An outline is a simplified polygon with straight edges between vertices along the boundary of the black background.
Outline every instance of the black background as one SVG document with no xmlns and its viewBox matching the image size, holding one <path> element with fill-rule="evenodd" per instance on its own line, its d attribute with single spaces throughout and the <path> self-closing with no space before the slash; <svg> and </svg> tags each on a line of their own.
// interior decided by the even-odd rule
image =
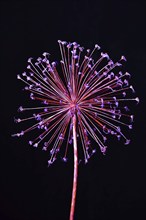
<svg viewBox="0 0 146 220">
<path fill-rule="evenodd" d="M 145 1 L 86 1 L 72 1 L 0 1 L 0 20 L 1 54 L 0 91 L 0 192 L 0 220 L 55 220 L 60 219 L 64 220 L 68 219 L 70 206 L 71 192 L 73 169 L 72 158 L 66 165 L 60 161 L 55 162 L 52 167 L 47 168 L 47 154 L 39 150 L 35 150 L 30 148 L 27 143 L 28 140 L 26 136 L 20 140 L 11 138 L 11 134 L 16 132 L 17 128 L 13 121 L 13 118 L 19 106 L 30 102 L 25 92 L 21 91 L 24 85 L 15 78 L 17 74 L 23 72 L 26 68 L 28 56 L 39 57 L 45 50 L 52 54 L 52 60 L 56 59 L 60 60 L 57 40 L 76 41 L 86 48 L 91 48 L 97 43 L 115 59 L 119 59 L 120 55 L 125 55 L 128 61 L 125 68 L 131 73 L 132 77 L 131 82 L 136 90 L 136 94 L 140 99 L 140 104 L 134 107 L 134 112 L 135 116 L 134 128 L 130 134 L 132 141 L 128 147 L 116 141 L 111 142 L 105 157 L 97 149 L 97 154 L 93 157 L 87 165 L 80 164 L 79 169 L 77 199 L 75 215 L 75 219 L 94 220 L 113 220 L 115 219 L 122 220 L 134 219 L 145 220 L 145 170 L 145 165 L 146 129 L 145 122 L 146 117 L 145 98 L 146 94 L 145 89 L 146 74 L 145 69 L 146 60 L 145 27 L 146 23 L 145 8 Z"/>
</svg>

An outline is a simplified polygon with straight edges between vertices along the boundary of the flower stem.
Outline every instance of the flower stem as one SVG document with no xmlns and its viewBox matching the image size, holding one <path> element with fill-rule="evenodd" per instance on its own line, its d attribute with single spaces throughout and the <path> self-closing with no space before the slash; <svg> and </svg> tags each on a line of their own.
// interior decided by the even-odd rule
<svg viewBox="0 0 146 220">
<path fill-rule="evenodd" d="M 73 119 L 73 140 L 74 156 L 74 170 L 73 183 L 72 196 L 71 205 L 70 212 L 70 216 L 69 220 L 73 220 L 74 218 L 75 204 L 76 198 L 77 184 L 78 168 L 78 158 L 77 145 L 77 141 L 76 126 L 76 115 L 74 114 L 72 121 Z"/>
</svg>

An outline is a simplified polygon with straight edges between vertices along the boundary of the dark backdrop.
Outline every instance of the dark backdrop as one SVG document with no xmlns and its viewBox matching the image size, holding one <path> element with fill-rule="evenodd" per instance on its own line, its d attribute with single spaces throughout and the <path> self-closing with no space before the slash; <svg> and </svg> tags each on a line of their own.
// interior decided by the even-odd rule
<svg viewBox="0 0 146 220">
<path fill-rule="evenodd" d="M 16 132 L 17 128 L 12 119 L 20 105 L 29 101 L 27 95 L 22 90 L 23 84 L 16 79 L 16 75 L 24 71 L 26 67 L 28 57 L 38 57 L 42 52 L 47 51 L 52 54 L 52 59 L 59 59 L 59 53 L 57 40 L 76 41 L 87 48 L 93 47 L 96 42 L 115 59 L 117 59 L 124 54 L 128 61 L 125 68 L 132 74 L 132 82 L 140 99 L 140 104 L 134 108 L 135 117 L 134 128 L 130 134 L 132 141 L 126 148 L 122 143 L 116 142 L 111 142 L 106 156 L 102 156 L 99 150 L 87 165 L 80 165 L 79 170 L 77 200 L 75 219 L 94 220 L 121 220 L 135 219 L 144 220 L 145 198 L 145 159 L 146 155 L 145 146 L 146 129 L 145 122 L 146 116 L 145 99 L 146 94 L 145 87 L 146 76 L 145 67 L 146 56 L 145 31 L 146 20 L 145 11 L 145 2 L 140 0 L 134 1 L 108 1 L 104 0 L 90 1 L 70 1 L 21 1 L 0 1 L 0 33 L 1 42 L 0 59 L 1 63 L 0 82 L 0 115 L 0 220 L 55 220 L 60 219 L 64 220 L 68 219 L 70 206 L 73 165 L 71 160 L 66 164 L 58 161 L 51 167 L 47 169 L 47 160 L 48 156 L 44 152 L 30 148 L 27 143 L 28 140 L 26 136 L 21 140 L 11 138 L 11 134 Z"/>
</svg>

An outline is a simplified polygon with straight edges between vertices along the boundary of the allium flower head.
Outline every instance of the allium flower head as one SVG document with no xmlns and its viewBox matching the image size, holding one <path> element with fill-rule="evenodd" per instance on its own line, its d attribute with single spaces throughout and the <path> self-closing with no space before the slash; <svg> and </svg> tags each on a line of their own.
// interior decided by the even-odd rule
<svg viewBox="0 0 146 220">
<path fill-rule="evenodd" d="M 19 133 L 12 135 L 19 137 L 24 135 L 28 132 L 34 130 L 33 139 L 29 141 L 29 144 L 35 147 L 42 146 L 43 151 L 49 150 L 51 155 L 48 163 L 49 165 L 54 162 L 63 142 L 65 142 L 63 161 L 66 161 L 68 148 L 73 142 L 73 128 L 72 119 L 75 114 L 76 116 L 77 124 L 76 129 L 78 140 L 80 140 L 84 157 L 86 163 L 90 157 L 96 150 L 96 149 L 92 147 L 91 140 L 95 141 L 104 155 L 107 147 L 105 143 L 108 135 L 116 136 L 118 140 L 123 139 L 125 144 L 129 144 L 130 140 L 125 135 L 122 131 L 122 127 L 124 126 L 130 129 L 132 128 L 133 116 L 129 114 L 129 109 L 127 103 L 130 101 L 140 102 L 138 98 L 127 98 L 127 94 L 130 92 L 134 93 L 134 89 L 129 83 L 130 74 L 128 72 L 124 73 L 119 70 L 126 59 L 123 55 L 118 62 L 113 62 L 110 58 L 108 54 L 100 51 L 100 47 L 96 44 L 93 50 L 86 50 L 77 43 L 76 42 L 70 43 L 58 40 L 61 53 L 61 58 L 60 65 L 55 62 L 51 62 L 49 58 L 50 54 L 46 52 L 35 61 L 31 58 L 28 59 L 27 71 L 16 77 L 26 84 L 25 88 L 30 94 L 30 99 L 40 101 L 40 106 L 34 107 L 32 108 L 20 106 L 19 110 L 20 112 L 29 111 L 31 117 L 14 119 L 16 120 L 14 121 L 20 123 L 25 121 L 32 120 L 33 124 L 29 127 Z M 39 134 L 35 137 L 35 129 L 39 130 Z M 96 60 L 92 57 L 97 56 Z"/>
<path fill-rule="evenodd" d="M 74 168 L 73 187 L 70 214 L 70 220 L 73 220 L 74 216 L 77 183 L 78 167 L 78 155 L 82 152 L 86 164 L 91 155 L 96 152 L 95 143 L 104 155 L 107 147 L 106 142 L 109 135 L 114 136 L 119 140 L 123 138 L 125 145 L 129 144 L 130 140 L 125 135 L 122 130 L 123 126 L 132 130 L 133 115 L 129 115 L 128 103 L 132 101 L 139 103 L 138 97 L 134 98 L 127 98 L 130 94 L 135 92 L 133 88 L 129 83 L 130 74 L 128 72 L 124 73 L 120 70 L 122 65 L 127 60 L 123 55 L 118 62 L 113 62 L 110 58 L 108 54 L 100 51 L 100 47 L 96 44 L 93 50 L 85 49 L 75 42 L 71 43 L 58 40 L 61 56 L 60 65 L 55 62 L 51 62 L 49 59 L 50 54 L 46 52 L 35 61 L 31 58 L 28 59 L 27 71 L 16 77 L 26 84 L 25 88 L 30 94 L 30 98 L 38 103 L 38 107 L 24 107 L 20 106 L 19 111 L 23 112 L 27 111 L 31 113 L 28 117 L 15 119 L 15 122 L 19 123 L 28 121 L 32 121 L 32 125 L 12 136 L 20 137 L 34 130 L 33 140 L 29 140 L 29 144 L 36 148 L 42 146 L 43 151 L 50 151 L 50 157 L 48 161 L 48 166 L 54 162 L 63 145 L 63 161 L 67 162 L 67 154 L 69 146 L 73 143 L 74 157 Z"/>
</svg>

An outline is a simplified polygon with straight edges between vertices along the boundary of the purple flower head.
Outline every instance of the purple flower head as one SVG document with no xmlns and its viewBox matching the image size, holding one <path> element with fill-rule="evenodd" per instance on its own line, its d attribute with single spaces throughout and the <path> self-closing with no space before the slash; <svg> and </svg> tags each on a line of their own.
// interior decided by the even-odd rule
<svg viewBox="0 0 146 220">
<path fill-rule="evenodd" d="M 35 131 L 34 134 L 34 139 L 28 143 L 35 147 L 42 146 L 43 151 L 44 150 L 50 149 L 50 158 L 48 163 L 51 164 L 55 161 L 63 143 L 65 143 L 63 161 L 66 161 L 68 149 L 69 146 L 73 144 L 73 128 L 72 120 L 74 116 L 76 116 L 77 124 L 76 131 L 78 135 L 78 142 L 80 142 L 78 149 L 81 145 L 85 162 L 88 162 L 89 157 L 88 152 L 95 152 L 93 145 L 95 141 L 104 155 L 106 150 L 105 142 L 110 135 L 117 137 L 118 140 L 124 140 L 125 144 L 129 144 L 130 142 L 126 135 L 126 129 L 132 129 L 133 115 L 128 114 L 130 110 L 128 105 L 130 102 L 134 102 L 138 103 L 140 99 L 132 97 L 135 91 L 129 81 L 130 77 L 129 73 L 123 73 L 120 69 L 123 64 L 126 60 L 125 56 L 121 56 L 120 60 L 114 63 L 113 61 L 107 53 L 101 51 L 100 45 L 96 44 L 93 50 L 89 49 L 85 50 L 77 42 L 69 43 L 65 41 L 58 40 L 61 54 L 61 59 L 60 63 L 55 61 L 50 61 L 50 53 L 44 52 L 42 57 L 38 57 L 36 62 L 32 57 L 28 59 L 28 63 L 27 70 L 20 75 L 17 75 L 17 78 L 27 84 L 27 92 L 30 92 L 30 99 L 33 101 L 40 101 L 41 105 L 33 108 L 19 106 L 19 113 L 27 111 L 30 113 L 30 117 L 14 119 L 18 123 L 32 121 L 32 126 L 28 127 L 22 131 L 12 136 L 20 137 L 31 131 L 38 129 L 39 134 L 35 138 Z M 94 53 L 98 53 L 98 59 L 94 61 Z M 62 70 L 60 75 L 58 70 L 59 64 Z M 126 97 L 131 93 L 131 98 Z M 99 64 L 104 63 L 103 67 Z"/>
</svg>

